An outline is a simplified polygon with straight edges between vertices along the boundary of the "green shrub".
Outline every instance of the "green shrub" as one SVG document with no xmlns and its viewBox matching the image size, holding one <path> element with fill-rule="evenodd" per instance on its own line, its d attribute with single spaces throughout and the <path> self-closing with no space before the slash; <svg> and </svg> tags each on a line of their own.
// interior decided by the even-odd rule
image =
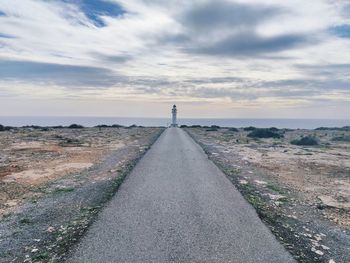
<svg viewBox="0 0 350 263">
<path fill-rule="evenodd" d="M 206 131 L 217 131 L 219 129 L 213 128 L 210 128 L 206 129 Z"/>
<path fill-rule="evenodd" d="M 324 131 L 330 130 L 345 131 L 350 131 L 350 126 L 345 126 L 343 127 L 320 127 L 315 129 L 315 130 Z"/>
<path fill-rule="evenodd" d="M 15 127 L 8 126 L 4 126 L 0 124 L 0 132 L 3 131 L 7 131 L 12 129 Z"/>
<path fill-rule="evenodd" d="M 239 130 L 237 129 L 238 128 L 232 127 L 228 129 L 228 131 L 235 132 L 239 132 Z"/>
<path fill-rule="evenodd" d="M 84 128 L 84 126 L 77 124 L 70 124 L 72 125 L 68 126 L 68 128 L 75 129 L 79 129 Z"/>
<path fill-rule="evenodd" d="M 283 136 L 283 135 L 274 131 L 270 129 L 259 128 L 256 128 L 256 129 L 250 132 L 247 136 L 253 138 L 282 138 Z"/>
<path fill-rule="evenodd" d="M 332 141 L 346 142 L 350 142 L 350 137 L 348 134 L 347 136 L 345 135 L 341 136 L 339 136 L 332 138 Z"/>
<path fill-rule="evenodd" d="M 207 131 L 216 131 L 221 128 L 219 127 L 221 126 L 214 125 L 210 126 L 210 127 L 205 130 Z"/>
<path fill-rule="evenodd" d="M 180 128 L 187 128 L 189 126 L 185 125 L 181 125 Z"/>
<path fill-rule="evenodd" d="M 256 127 L 251 126 L 243 128 L 244 131 L 253 131 L 257 129 Z"/>
<path fill-rule="evenodd" d="M 315 137 L 309 136 L 305 136 L 307 137 L 304 137 L 300 139 L 296 139 L 291 141 L 291 144 L 295 145 L 299 145 L 308 146 L 318 145 L 318 141 Z"/>
</svg>

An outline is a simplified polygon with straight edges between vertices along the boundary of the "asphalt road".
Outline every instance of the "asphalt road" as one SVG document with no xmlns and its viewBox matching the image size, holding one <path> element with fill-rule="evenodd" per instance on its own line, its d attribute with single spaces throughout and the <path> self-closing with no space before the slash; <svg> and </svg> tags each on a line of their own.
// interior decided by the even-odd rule
<svg viewBox="0 0 350 263">
<path fill-rule="evenodd" d="M 260 220 L 254 210 L 244 199 L 222 172 L 209 160 L 201 148 L 182 130 L 178 128 L 169 128 L 161 136 L 148 152 L 140 161 L 122 185 L 118 192 L 91 227 L 67 262 L 99 262 L 103 263 L 114 262 L 142 263 L 151 262 L 238 262 L 242 263 L 251 262 L 285 263 L 294 261 L 290 255 L 278 242 L 268 229 Z"/>
</svg>

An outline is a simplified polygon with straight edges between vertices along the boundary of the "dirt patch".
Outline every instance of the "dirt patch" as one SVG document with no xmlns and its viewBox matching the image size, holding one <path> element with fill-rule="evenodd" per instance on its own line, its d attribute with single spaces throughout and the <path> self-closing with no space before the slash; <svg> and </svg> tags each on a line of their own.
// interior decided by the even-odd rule
<svg viewBox="0 0 350 263">
<path fill-rule="evenodd" d="M 120 128 L 85 128 L 78 131 L 71 129 L 60 129 L 38 132 L 19 128 L 17 131 L 0 133 L 0 140 L 4 146 L 0 151 L 1 161 L 3 166 L 15 163 L 22 167 L 22 171 L 14 171 L 4 176 L 0 182 L 0 211 L 2 215 L 0 222 L 0 262 L 61 262 L 68 251 L 83 234 L 101 208 L 113 195 L 124 178 L 136 162 L 147 150 L 163 130 L 159 128 L 134 128 L 130 129 Z M 74 139 L 74 135 L 81 144 L 72 146 L 62 145 L 62 141 L 67 142 L 66 138 Z M 77 142 L 76 139 L 68 142 Z"/>
<path fill-rule="evenodd" d="M 11 204 L 20 204 L 27 199 L 39 195 L 34 191 L 32 191 L 33 187 L 37 187 L 70 174 L 79 172 L 89 168 L 102 160 L 105 156 L 114 151 L 135 143 L 140 138 L 144 135 L 144 131 L 139 128 L 130 129 L 120 128 L 102 128 L 66 129 L 68 128 L 56 129 L 39 130 L 28 128 L 19 128 L 0 133 L 0 190 L 3 194 L 0 197 L 0 217 L 6 215 L 7 212 L 13 212 L 15 205 L 8 206 L 8 199 Z M 17 191 L 15 185 L 23 191 Z"/>
<path fill-rule="evenodd" d="M 350 226 L 350 184 L 350 142 L 338 141 L 332 139 L 349 135 L 350 131 L 330 130 L 281 130 L 275 131 L 284 136 L 277 138 L 253 139 L 247 136 L 250 131 L 239 130 L 234 132 L 222 128 L 215 131 L 208 131 L 203 128 L 186 129 L 195 140 L 200 143 L 212 160 L 222 169 L 250 203 L 256 208 L 259 215 L 297 260 L 301 262 L 328 262 L 332 259 L 336 262 L 349 262 L 350 256 L 350 236 L 349 232 Z M 292 140 L 299 139 L 306 136 L 317 138 L 318 146 L 299 146 L 291 144 Z"/>
</svg>

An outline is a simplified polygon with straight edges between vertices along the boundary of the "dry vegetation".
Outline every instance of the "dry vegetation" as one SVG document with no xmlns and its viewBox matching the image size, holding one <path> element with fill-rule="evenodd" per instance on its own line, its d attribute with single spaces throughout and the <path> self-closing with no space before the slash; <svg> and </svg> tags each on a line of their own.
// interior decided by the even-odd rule
<svg viewBox="0 0 350 263">
<path fill-rule="evenodd" d="M 211 127 L 209 128 L 187 128 L 188 132 L 200 143 L 210 156 L 229 176 L 249 201 L 259 210 L 268 210 L 276 216 L 293 219 L 294 223 L 285 219 L 281 220 L 281 224 L 288 224 L 288 231 L 294 235 L 306 237 L 309 244 L 303 244 L 307 250 L 314 252 L 309 254 L 301 250 L 295 253 L 297 257 L 305 262 L 327 262 L 338 258 L 338 262 L 349 262 L 344 259 L 350 259 L 350 253 L 347 248 L 350 244 L 350 140 L 350 128 L 337 129 L 297 130 L 261 129 L 248 128 L 244 129 L 234 129 Z M 328 244 L 335 245 L 331 249 L 317 240 L 328 239 Z M 301 242 L 298 238 L 294 240 L 290 237 L 288 246 L 295 246 L 291 243 Z M 280 229 L 278 234 L 285 239 L 287 234 Z M 274 224 L 273 220 L 269 220 L 268 224 Z M 312 232 L 305 231 L 303 227 Z M 262 211 L 263 216 L 268 216 Z M 278 230 L 274 225 L 273 230 Z M 339 233 L 335 238 L 334 233 Z M 327 234 L 327 238 L 321 236 Z"/>
</svg>

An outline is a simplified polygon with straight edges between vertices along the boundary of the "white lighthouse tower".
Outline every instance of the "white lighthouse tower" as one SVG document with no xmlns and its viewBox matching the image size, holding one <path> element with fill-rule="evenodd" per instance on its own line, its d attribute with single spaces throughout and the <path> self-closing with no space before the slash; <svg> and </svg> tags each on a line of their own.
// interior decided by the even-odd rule
<svg viewBox="0 0 350 263">
<path fill-rule="evenodd" d="M 176 105 L 173 105 L 172 112 L 172 122 L 171 127 L 177 127 L 177 110 Z"/>
</svg>

